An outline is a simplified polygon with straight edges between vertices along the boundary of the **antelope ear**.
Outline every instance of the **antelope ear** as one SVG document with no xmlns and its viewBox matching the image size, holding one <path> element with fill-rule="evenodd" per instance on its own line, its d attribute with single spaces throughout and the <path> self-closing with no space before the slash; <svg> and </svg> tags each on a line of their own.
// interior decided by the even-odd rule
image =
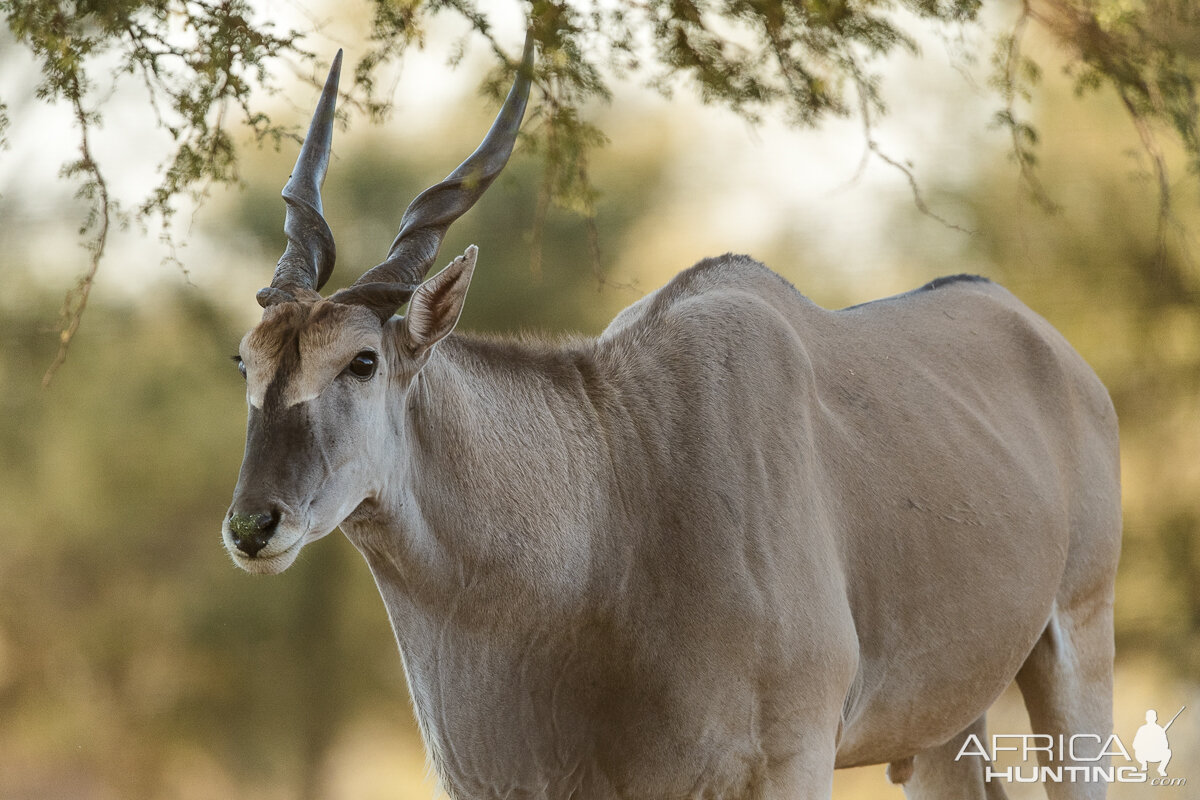
<svg viewBox="0 0 1200 800">
<path fill-rule="evenodd" d="M 478 250 L 476 246 L 470 245 L 463 255 L 458 257 L 437 274 L 420 284 L 412 295 L 403 324 L 402 335 L 415 356 L 421 355 L 452 331 L 460 316 L 475 265 Z"/>
</svg>

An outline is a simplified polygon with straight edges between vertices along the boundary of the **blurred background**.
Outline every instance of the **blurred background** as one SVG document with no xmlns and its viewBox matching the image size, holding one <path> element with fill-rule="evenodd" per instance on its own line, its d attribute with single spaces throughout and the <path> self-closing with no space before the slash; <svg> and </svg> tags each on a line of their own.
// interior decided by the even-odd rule
<svg viewBox="0 0 1200 800">
<path fill-rule="evenodd" d="M 57 172 L 74 145 L 69 112 L 35 102 L 36 68 L 9 39 L 0 39 L 0 88 L 10 100 L 10 146 L 0 160 L 0 578 L 0 798 L 428 798 L 434 796 L 389 624 L 366 566 L 340 532 L 306 548 L 294 568 L 266 579 L 236 569 L 221 546 L 219 531 L 240 463 L 245 417 L 243 384 L 229 358 L 260 312 L 253 294 L 267 283 L 283 247 L 281 190 L 296 153 L 244 144 L 241 188 L 212 190 L 203 206 L 178 215 L 174 251 L 137 224 L 115 232 L 70 357 L 47 389 L 40 381 L 58 346 L 57 309 L 88 261 L 77 232 L 87 209 Z M 1126 541 L 1117 592 L 1116 730 L 1128 743 L 1150 707 L 1164 720 L 1187 704 L 1171 733 L 1173 774 L 1189 780 L 1171 796 L 1200 798 L 1200 246 L 1197 184 L 1174 152 L 1177 219 L 1160 258 L 1156 192 L 1137 134 L 1115 99 L 1101 93 L 1078 99 L 1045 48 L 1046 81 L 1030 113 L 1042 133 L 1040 177 L 1061 210 L 1050 214 L 1031 201 L 1008 154 L 1008 134 L 987 124 L 1000 102 L 962 55 L 988 44 L 949 37 L 922 41 L 923 57 L 893 57 L 887 69 L 890 112 L 872 133 L 885 152 L 910 167 L 929 206 L 950 225 L 920 213 L 903 173 L 875 158 L 859 171 L 866 138 L 858 122 L 838 122 L 799 132 L 772 118 L 754 127 L 681 91 L 669 100 L 627 81 L 590 113 L 611 141 L 592 161 L 601 274 L 593 266 L 588 222 L 560 209 L 548 212 L 539 265 L 530 258 L 540 176 L 537 157 L 519 149 L 498 184 L 450 231 L 442 261 L 477 242 L 481 259 L 460 330 L 597 334 L 617 311 L 700 258 L 729 251 L 749 253 L 781 273 L 819 304 L 836 308 L 905 290 L 940 275 L 971 271 L 1003 283 L 1061 330 L 1105 380 L 1121 417 Z M 396 114 L 379 126 L 358 118 L 338 133 L 323 198 L 339 250 L 332 290 L 382 259 L 407 202 L 473 150 L 496 108 L 475 93 L 489 54 L 469 48 L 457 68 L 447 65 L 448 42 L 464 31 L 435 28 L 396 76 Z M 135 90 L 111 97 L 95 146 L 121 192 L 136 194 L 159 161 L 144 98 Z M 353 10 L 332 15 L 306 44 L 317 53 L 343 46 L 352 60 L 367 25 Z M 901 798 L 878 766 L 838 773 L 837 798 Z M 277 116 L 307 121 L 316 91 L 298 80 L 290 90 L 262 101 Z M 1018 695 L 1009 691 L 990 720 L 993 732 L 1028 731 Z M 1148 797 L 1149 786 L 1117 786 L 1111 798 Z M 1039 788 L 1013 787 L 1013 797 L 1041 797 Z"/>
</svg>

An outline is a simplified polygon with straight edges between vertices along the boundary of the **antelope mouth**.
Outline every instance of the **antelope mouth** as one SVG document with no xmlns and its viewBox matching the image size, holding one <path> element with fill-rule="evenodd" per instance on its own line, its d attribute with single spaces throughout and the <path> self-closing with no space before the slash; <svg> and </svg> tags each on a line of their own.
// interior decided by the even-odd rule
<svg viewBox="0 0 1200 800">
<path fill-rule="evenodd" d="M 302 532 L 295 533 L 280 531 L 273 535 L 265 547 L 251 555 L 240 549 L 234 541 L 228 519 L 223 527 L 223 542 L 235 564 L 242 569 L 253 574 L 277 574 L 288 568 L 296 559 L 307 538 Z"/>
</svg>

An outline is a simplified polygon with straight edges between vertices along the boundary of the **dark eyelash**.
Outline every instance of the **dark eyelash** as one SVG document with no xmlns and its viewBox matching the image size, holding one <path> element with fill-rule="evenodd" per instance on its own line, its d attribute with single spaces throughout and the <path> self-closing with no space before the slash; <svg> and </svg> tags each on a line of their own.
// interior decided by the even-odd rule
<svg viewBox="0 0 1200 800">
<path fill-rule="evenodd" d="M 240 355 L 239 354 L 235 354 L 230 357 L 234 362 L 238 362 L 242 360 Z"/>
</svg>

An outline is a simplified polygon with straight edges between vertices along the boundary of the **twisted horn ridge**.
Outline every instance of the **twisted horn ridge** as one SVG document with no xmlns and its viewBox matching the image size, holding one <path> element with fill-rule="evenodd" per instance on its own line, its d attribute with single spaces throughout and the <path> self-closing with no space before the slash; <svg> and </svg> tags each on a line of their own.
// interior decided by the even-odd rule
<svg viewBox="0 0 1200 800">
<path fill-rule="evenodd" d="M 433 264 L 448 227 L 474 204 L 499 174 L 511 154 L 522 120 L 531 88 L 534 52 L 534 40 L 531 29 L 526 38 L 522 60 L 513 85 L 489 132 L 474 153 L 441 182 L 425 190 L 411 203 L 402 218 L 399 231 L 384 261 L 366 272 L 350 287 L 330 298 L 339 302 L 376 306 L 381 316 L 389 316 L 407 300 Z"/>
<path fill-rule="evenodd" d="M 334 116 L 343 52 L 339 49 L 334 59 L 306 137 L 289 180 L 281 193 L 287 207 L 284 228 L 289 243 L 279 261 L 269 288 L 258 292 L 259 303 L 265 307 L 274 303 L 291 299 L 296 290 L 314 292 L 320 289 L 332 272 L 336 254 L 332 233 L 324 218 L 320 193 L 328 165 L 333 129 Z"/>
</svg>

